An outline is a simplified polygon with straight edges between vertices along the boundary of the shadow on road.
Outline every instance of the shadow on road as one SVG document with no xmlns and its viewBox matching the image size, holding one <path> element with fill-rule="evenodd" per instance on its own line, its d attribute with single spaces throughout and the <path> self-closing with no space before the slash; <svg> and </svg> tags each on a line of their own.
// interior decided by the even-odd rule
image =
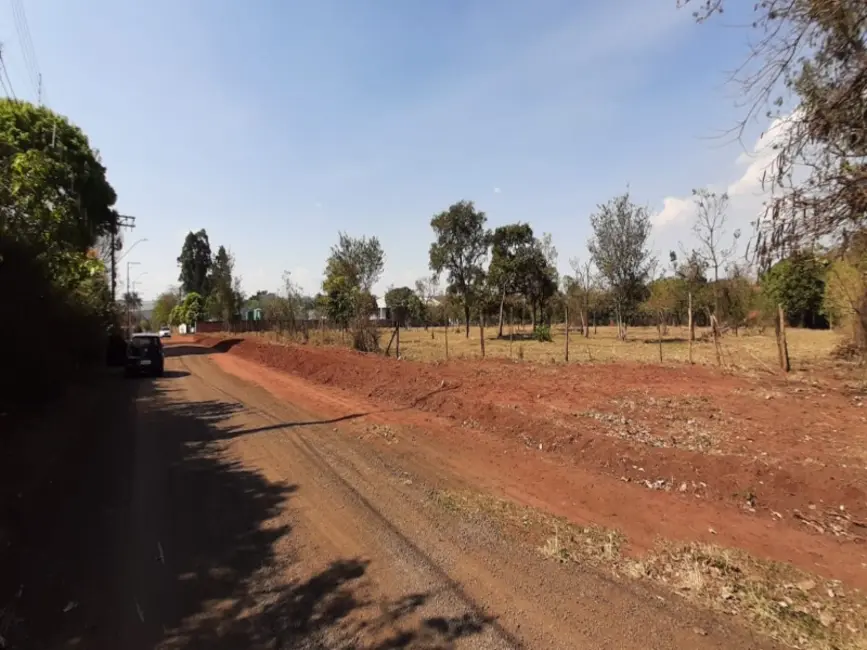
<svg viewBox="0 0 867 650">
<path fill-rule="evenodd" d="M 369 569 L 366 559 L 350 558 L 333 562 L 323 571 L 279 588 L 279 574 L 292 566 L 291 526 L 273 524 L 291 495 L 305 487 L 272 482 L 256 471 L 224 456 L 226 420 L 243 409 L 243 405 L 214 400 L 191 402 L 169 401 L 152 386 L 152 412 L 143 416 L 149 431 L 160 431 L 168 452 L 174 452 L 166 497 L 171 499 L 171 527 L 177 540 L 183 540 L 183 546 L 174 550 L 178 557 L 166 562 L 173 593 L 153 594 L 157 602 L 177 601 L 173 614 L 163 615 L 170 647 L 228 649 L 259 647 L 365 647 L 375 650 L 406 648 L 450 649 L 458 638 L 481 633 L 491 620 L 472 614 L 454 618 L 426 618 L 409 623 L 404 620 L 428 601 L 431 593 L 412 594 L 393 602 L 371 601 L 361 594 L 359 582 Z M 362 633 L 377 641 L 360 645 L 356 638 Z M 218 609 L 205 607 L 212 602 L 223 603 Z"/>
<path fill-rule="evenodd" d="M 98 386 L 93 410 L 54 414 L 54 423 L 78 417 L 87 423 L 64 431 L 53 424 L 47 429 L 57 436 L 75 436 L 44 479 L 16 502 L 15 512 L 6 509 L 2 531 L 6 547 L 0 550 L 0 631 L 8 648 L 76 647 L 135 650 L 147 648 L 210 649 L 354 647 L 381 650 L 403 648 L 451 649 L 457 639 L 481 633 L 491 621 L 475 614 L 452 618 L 419 618 L 418 610 L 433 596 L 426 593 L 412 594 L 392 602 L 370 602 L 360 584 L 370 567 L 364 558 L 347 558 L 333 563 L 320 572 L 286 583 L 286 571 L 293 567 L 291 498 L 306 486 L 270 480 L 258 470 L 231 457 L 226 448 L 230 418 L 245 407 L 217 400 L 189 401 L 187 392 L 176 384 L 150 380 L 127 382 L 118 376 Z"/>
<path fill-rule="evenodd" d="M 164 345 L 164 352 L 166 357 L 175 357 L 199 355 L 206 355 L 226 353 L 243 340 L 238 337 L 233 339 L 225 339 L 211 346 L 195 345 L 182 343 L 174 344 L 169 342 Z"/>
</svg>

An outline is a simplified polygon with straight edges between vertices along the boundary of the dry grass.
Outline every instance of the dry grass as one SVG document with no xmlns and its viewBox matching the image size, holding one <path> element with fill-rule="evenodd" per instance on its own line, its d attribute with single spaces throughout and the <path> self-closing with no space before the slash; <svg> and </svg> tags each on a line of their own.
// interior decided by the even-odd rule
<svg viewBox="0 0 867 650">
<path fill-rule="evenodd" d="M 626 342 L 617 340 L 615 327 L 599 327 L 586 339 L 575 331 L 570 332 L 570 361 L 603 362 L 626 361 L 646 363 L 659 363 L 659 348 L 656 329 L 651 327 L 630 328 Z M 497 328 L 489 327 L 485 332 L 487 356 L 512 358 L 545 363 L 564 361 L 565 329 L 562 325 L 552 329 L 553 342 L 543 343 L 529 339 L 530 327 L 516 331 L 513 342 L 509 338 L 497 339 Z M 737 336 L 729 333 L 722 338 L 723 361 L 725 365 L 759 369 L 777 367 L 777 352 L 773 332 L 760 333 L 749 331 Z M 787 333 L 790 357 L 795 368 L 829 358 L 831 352 L 841 339 L 836 333 L 826 330 L 789 329 Z M 445 329 L 441 327 L 432 331 L 419 328 L 401 331 L 401 356 L 411 360 L 432 361 L 445 359 Z M 481 358 L 479 327 L 473 327 L 467 339 L 462 328 L 450 328 L 448 336 L 449 358 Z M 663 338 L 663 362 L 681 363 L 689 360 L 687 329 L 672 327 Z M 693 345 L 693 361 L 699 364 L 716 365 L 714 345 L 709 341 L 695 341 Z M 697 338 L 706 333 L 697 330 Z"/>
<path fill-rule="evenodd" d="M 489 521 L 507 532 L 517 530 L 530 539 L 544 557 L 565 564 L 577 563 L 596 567 L 624 579 L 645 581 L 707 609 L 733 616 L 759 632 L 791 647 L 824 650 L 867 650 L 867 598 L 856 590 L 847 590 L 839 582 L 824 580 L 784 564 L 758 560 L 741 551 L 699 543 L 677 544 L 660 542 L 653 551 L 640 557 L 626 556 L 623 552 L 627 540 L 620 533 L 595 526 L 578 526 L 536 510 L 477 493 L 441 491 L 434 494 L 434 503 L 457 515 Z"/>
<path fill-rule="evenodd" d="M 598 327 L 587 339 L 574 331 L 570 332 L 570 362 L 632 362 L 659 364 L 659 348 L 656 329 L 651 327 L 637 327 L 629 329 L 627 341 L 616 339 L 616 327 Z M 553 341 L 543 343 L 530 339 L 530 327 L 517 328 L 511 342 L 506 329 L 506 338 L 497 339 L 497 328 L 491 326 L 485 330 L 486 357 L 510 358 L 539 363 L 563 363 L 565 356 L 565 328 L 561 325 L 552 328 Z M 721 339 L 723 363 L 727 368 L 755 372 L 777 371 L 777 351 L 773 332 L 744 331 L 738 336 L 727 334 Z M 793 370 L 809 370 L 830 362 L 832 352 L 843 338 L 833 331 L 797 329 L 788 329 L 788 346 Z M 422 328 L 402 329 L 400 333 L 400 355 L 405 359 L 429 362 L 446 360 L 444 327 L 426 330 Z M 245 335 L 277 343 L 306 343 L 316 345 L 348 347 L 352 344 L 349 333 L 328 329 L 309 329 L 306 341 L 300 332 L 296 333 L 270 331 Z M 478 327 L 472 327 L 469 339 L 462 328 L 451 327 L 448 334 L 449 359 L 481 359 L 480 333 Z M 663 363 L 686 363 L 690 359 L 686 328 L 671 327 L 663 340 Z M 696 364 L 717 365 L 714 347 L 708 336 L 693 343 L 693 360 Z M 383 328 L 380 339 L 383 350 L 389 344 L 393 330 Z M 698 329 L 697 338 L 708 333 Z M 395 345 L 392 341 L 391 354 L 395 354 Z"/>
</svg>

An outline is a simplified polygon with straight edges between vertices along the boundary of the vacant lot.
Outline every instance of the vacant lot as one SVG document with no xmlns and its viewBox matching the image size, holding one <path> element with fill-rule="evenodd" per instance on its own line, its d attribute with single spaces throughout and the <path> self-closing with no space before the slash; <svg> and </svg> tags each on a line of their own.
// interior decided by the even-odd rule
<svg viewBox="0 0 867 650">
<path fill-rule="evenodd" d="M 657 342 L 645 343 L 633 329 L 634 341 L 619 343 L 603 329 L 586 343 L 594 362 L 532 363 L 558 351 L 562 343 L 512 342 L 513 359 L 508 359 L 509 341 L 486 341 L 488 360 L 469 359 L 478 340 L 449 334 L 451 361 L 417 362 L 412 351 L 430 360 L 430 331 L 401 332 L 401 360 L 325 346 L 275 345 L 255 336 L 222 342 L 219 362 L 244 373 L 247 379 L 304 399 L 332 401 L 336 420 L 359 418 L 361 438 L 385 446 L 407 463 L 406 449 L 423 456 L 419 468 L 447 463 L 474 486 L 486 485 L 489 496 L 450 492 L 437 498 L 449 511 L 487 514 L 517 522 L 523 531 L 533 521 L 544 522 L 544 553 L 560 561 L 606 562 L 618 572 L 681 586 L 678 593 L 731 613 L 745 609 L 761 620 L 764 631 L 801 647 L 861 647 L 832 640 L 865 632 L 850 621 L 863 619 L 851 608 L 863 606 L 856 590 L 867 588 L 867 395 L 861 369 L 832 364 L 827 354 L 837 342 L 830 332 L 791 331 L 790 348 L 802 371 L 786 375 L 773 371 L 773 338 L 760 336 L 726 337 L 724 346 L 758 360 L 748 371 L 717 369 L 711 345 L 695 344 L 696 363 L 650 363 L 658 352 Z M 819 594 L 795 595 L 793 584 L 811 591 L 816 580 L 828 581 Z M 629 355 L 630 361 L 599 363 L 606 347 L 612 356 Z M 820 627 L 827 643 L 813 644 L 809 625 Z M 785 562 L 807 573 L 790 572 L 762 561 Z M 700 544 L 747 551 L 748 555 L 708 549 Z M 686 351 L 686 343 L 674 341 L 664 351 Z M 206 346 L 220 343 L 220 337 L 199 337 Z M 509 502 L 544 514 L 514 510 Z M 304 380 L 283 384 L 280 375 Z M 524 345 L 524 362 L 517 358 L 518 345 Z M 675 543 L 659 551 L 660 539 Z M 784 609 L 801 608 L 789 619 Z M 844 590 L 857 601 L 842 601 Z"/>
<path fill-rule="evenodd" d="M 615 327 L 604 326 L 591 329 L 590 336 L 585 338 L 579 331 L 569 330 L 569 358 L 571 362 L 622 362 L 659 363 L 660 346 L 664 363 L 686 363 L 689 359 L 688 329 L 679 327 L 669 327 L 659 343 L 657 330 L 651 326 L 630 328 L 627 341 L 617 340 Z M 450 327 L 447 335 L 445 327 L 400 329 L 400 356 L 406 360 L 428 361 L 442 361 L 446 359 L 446 337 L 449 359 L 481 359 L 480 328 L 473 326 L 467 338 L 463 327 Z M 546 363 L 557 363 L 565 361 L 566 333 L 563 324 L 552 328 L 552 342 L 539 342 L 531 339 L 531 327 L 504 328 L 504 338 L 498 338 L 498 329 L 492 326 L 485 329 L 485 356 Z M 721 338 L 722 362 L 725 367 L 760 372 L 774 371 L 778 367 L 776 343 L 772 329 L 761 332 L 751 328 L 735 334 L 729 333 Z M 790 329 L 787 333 L 788 345 L 792 366 L 795 371 L 827 367 L 830 354 L 843 338 L 829 330 Z M 716 356 L 709 331 L 698 327 L 693 345 L 693 362 L 702 365 L 717 365 Z M 338 332 L 310 331 L 310 341 L 316 344 L 345 345 L 349 338 Z M 393 330 L 382 329 L 381 336 L 383 349 L 391 342 L 390 353 L 394 354 L 396 343 L 392 338 Z M 277 342 L 283 339 L 275 333 L 264 333 L 257 336 Z"/>
</svg>

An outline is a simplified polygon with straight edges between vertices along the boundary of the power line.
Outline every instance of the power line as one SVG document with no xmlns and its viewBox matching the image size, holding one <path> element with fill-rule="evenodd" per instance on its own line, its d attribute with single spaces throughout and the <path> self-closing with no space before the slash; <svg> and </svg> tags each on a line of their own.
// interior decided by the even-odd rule
<svg viewBox="0 0 867 650">
<path fill-rule="evenodd" d="M 12 97 L 12 99 L 18 101 L 14 91 L 3 56 L 3 52 L 2 45 L 0 45 L 0 82 L 4 81 L 2 76 L 5 74 L 6 80 L 3 84 L 3 88 L 7 95 Z"/>
<path fill-rule="evenodd" d="M 25 68 L 31 84 L 38 97 L 41 105 L 44 92 L 42 77 L 25 10 L 21 0 L 10 0 L 16 30 L 18 34 L 20 47 L 22 52 Z"/>
</svg>

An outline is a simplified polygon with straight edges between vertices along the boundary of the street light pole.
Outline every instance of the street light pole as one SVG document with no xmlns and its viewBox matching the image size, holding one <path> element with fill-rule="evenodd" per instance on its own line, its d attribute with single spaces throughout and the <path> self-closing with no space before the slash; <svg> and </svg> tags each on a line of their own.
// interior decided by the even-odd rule
<svg viewBox="0 0 867 650">
<path fill-rule="evenodd" d="M 133 250 L 134 247 L 140 243 L 145 242 L 149 241 L 148 240 L 147 238 L 141 238 L 132 244 L 120 257 L 117 261 L 120 261 Z"/>
<path fill-rule="evenodd" d="M 126 295 L 127 323 L 127 338 L 130 339 L 132 334 L 131 327 L 130 298 L 131 298 L 130 289 L 130 266 L 140 264 L 139 262 L 129 261 L 128 260 L 127 265 L 126 281 L 127 287 Z"/>
</svg>

